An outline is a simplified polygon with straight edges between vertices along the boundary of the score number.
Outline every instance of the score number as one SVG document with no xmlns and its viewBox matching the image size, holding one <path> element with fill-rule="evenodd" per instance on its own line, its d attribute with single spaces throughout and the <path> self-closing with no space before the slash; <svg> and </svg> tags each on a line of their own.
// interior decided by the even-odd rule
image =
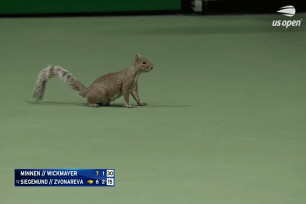
<svg viewBox="0 0 306 204">
<path fill-rule="evenodd" d="M 107 170 L 107 177 L 114 177 L 114 170 Z"/>
<path fill-rule="evenodd" d="M 107 170 L 106 172 L 106 176 L 108 177 L 105 181 L 105 179 L 100 180 L 103 182 L 100 184 L 104 185 L 106 181 L 106 185 L 110 186 L 113 185 L 114 185 L 114 178 L 110 178 L 113 177 L 114 177 L 114 170 Z M 98 185 L 100 183 L 99 180 L 96 180 L 96 184 Z M 99 175 L 99 171 L 96 171 L 96 175 L 98 176 Z M 104 170 L 102 173 L 104 177 Z"/>
<path fill-rule="evenodd" d="M 106 185 L 114 185 L 114 178 L 108 178 L 110 177 L 114 177 L 114 170 L 107 170 L 106 176 L 108 177 L 106 183 L 107 181 Z"/>
<path fill-rule="evenodd" d="M 105 184 L 110 185 L 114 185 L 114 179 L 112 178 L 107 178 L 107 183 Z"/>
<path fill-rule="evenodd" d="M 107 177 L 114 177 L 114 170 L 107 170 Z M 99 171 L 96 171 L 96 176 L 100 175 L 99 174 Z M 102 171 L 102 175 L 104 176 L 104 171 Z"/>
</svg>

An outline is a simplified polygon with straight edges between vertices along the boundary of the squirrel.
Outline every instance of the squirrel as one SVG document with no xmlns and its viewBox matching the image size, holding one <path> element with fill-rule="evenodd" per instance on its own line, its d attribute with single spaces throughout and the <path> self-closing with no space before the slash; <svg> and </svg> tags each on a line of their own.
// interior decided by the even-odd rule
<svg viewBox="0 0 306 204">
<path fill-rule="evenodd" d="M 84 85 L 79 81 L 70 73 L 66 70 L 59 66 L 50 66 L 42 70 L 39 75 L 33 96 L 33 102 L 37 102 L 42 100 L 44 95 L 45 90 L 47 81 L 53 77 L 57 76 L 69 85 L 73 89 L 77 91 L 81 97 L 87 98 L 87 104 L 91 107 L 106 106 L 116 99 L 123 95 L 125 103 L 124 106 L 128 108 L 132 108 L 132 105 L 129 104 L 129 95 L 131 94 L 136 101 L 139 106 L 146 106 L 148 103 L 141 102 L 139 98 L 138 89 L 138 78 L 141 73 L 148 72 L 153 69 L 153 64 L 147 60 L 143 58 L 138 54 L 135 57 L 134 63 L 128 68 L 124 70 L 103 75 L 98 78 L 88 87 Z"/>
</svg>

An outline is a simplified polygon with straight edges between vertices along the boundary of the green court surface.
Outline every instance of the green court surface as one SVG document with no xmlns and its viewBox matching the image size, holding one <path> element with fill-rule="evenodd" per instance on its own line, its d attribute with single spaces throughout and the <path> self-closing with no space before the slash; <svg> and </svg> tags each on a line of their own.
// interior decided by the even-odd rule
<svg viewBox="0 0 306 204">
<path fill-rule="evenodd" d="M 169 16 L 61 18 L 0 19 L 0 204 L 81 204 L 88 203 L 161 204 L 196 203 L 219 204 L 306 204 L 305 183 L 306 157 L 306 97 L 305 93 L 306 57 L 306 22 L 302 22 L 300 27 L 272 27 L 272 20 L 289 19 L 280 15 L 247 15 L 243 16 Z M 123 98 L 117 99 L 112 107 L 89 108 L 85 100 L 56 77 L 48 82 L 44 100 L 39 104 L 32 104 L 30 100 L 39 72 L 50 64 L 59 65 L 68 70 L 87 86 L 100 75 L 124 69 L 130 66 L 138 52 L 154 64 L 153 71 L 142 75 L 139 80 L 140 99 L 149 105 L 140 108 L 131 97 L 132 110 L 118 105 L 123 105 Z M 57 187 L 14 187 L 14 168 L 114 168 L 116 172 L 116 184 L 115 188 Z M 298 14 L 291 18 L 297 20 L 305 18 L 306 14 Z"/>
</svg>

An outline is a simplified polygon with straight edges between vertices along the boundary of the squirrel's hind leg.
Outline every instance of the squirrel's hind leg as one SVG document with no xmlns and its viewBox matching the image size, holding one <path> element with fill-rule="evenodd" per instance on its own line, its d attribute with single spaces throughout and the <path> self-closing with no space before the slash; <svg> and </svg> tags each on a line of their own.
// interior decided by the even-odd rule
<svg viewBox="0 0 306 204">
<path fill-rule="evenodd" d="M 93 89 L 87 94 L 87 104 L 91 107 L 98 107 L 100 105 L 104 105 L 106 103 L 107 99 L 106 92 L 103 88 L 99 87 L 97 87 Z"/>
</svg>

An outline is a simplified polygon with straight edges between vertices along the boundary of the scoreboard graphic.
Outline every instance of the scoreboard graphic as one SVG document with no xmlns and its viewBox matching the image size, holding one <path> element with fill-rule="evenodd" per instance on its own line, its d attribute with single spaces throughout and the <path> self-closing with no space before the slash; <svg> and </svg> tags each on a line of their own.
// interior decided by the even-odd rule
<svg viewBox="0 0 306 204">
<path fill-rule="evenodd" d="M 15 169 L 15 186 L 18 187 L 64 187 L 115 187 L 115 169 Z"/>
</svg>

